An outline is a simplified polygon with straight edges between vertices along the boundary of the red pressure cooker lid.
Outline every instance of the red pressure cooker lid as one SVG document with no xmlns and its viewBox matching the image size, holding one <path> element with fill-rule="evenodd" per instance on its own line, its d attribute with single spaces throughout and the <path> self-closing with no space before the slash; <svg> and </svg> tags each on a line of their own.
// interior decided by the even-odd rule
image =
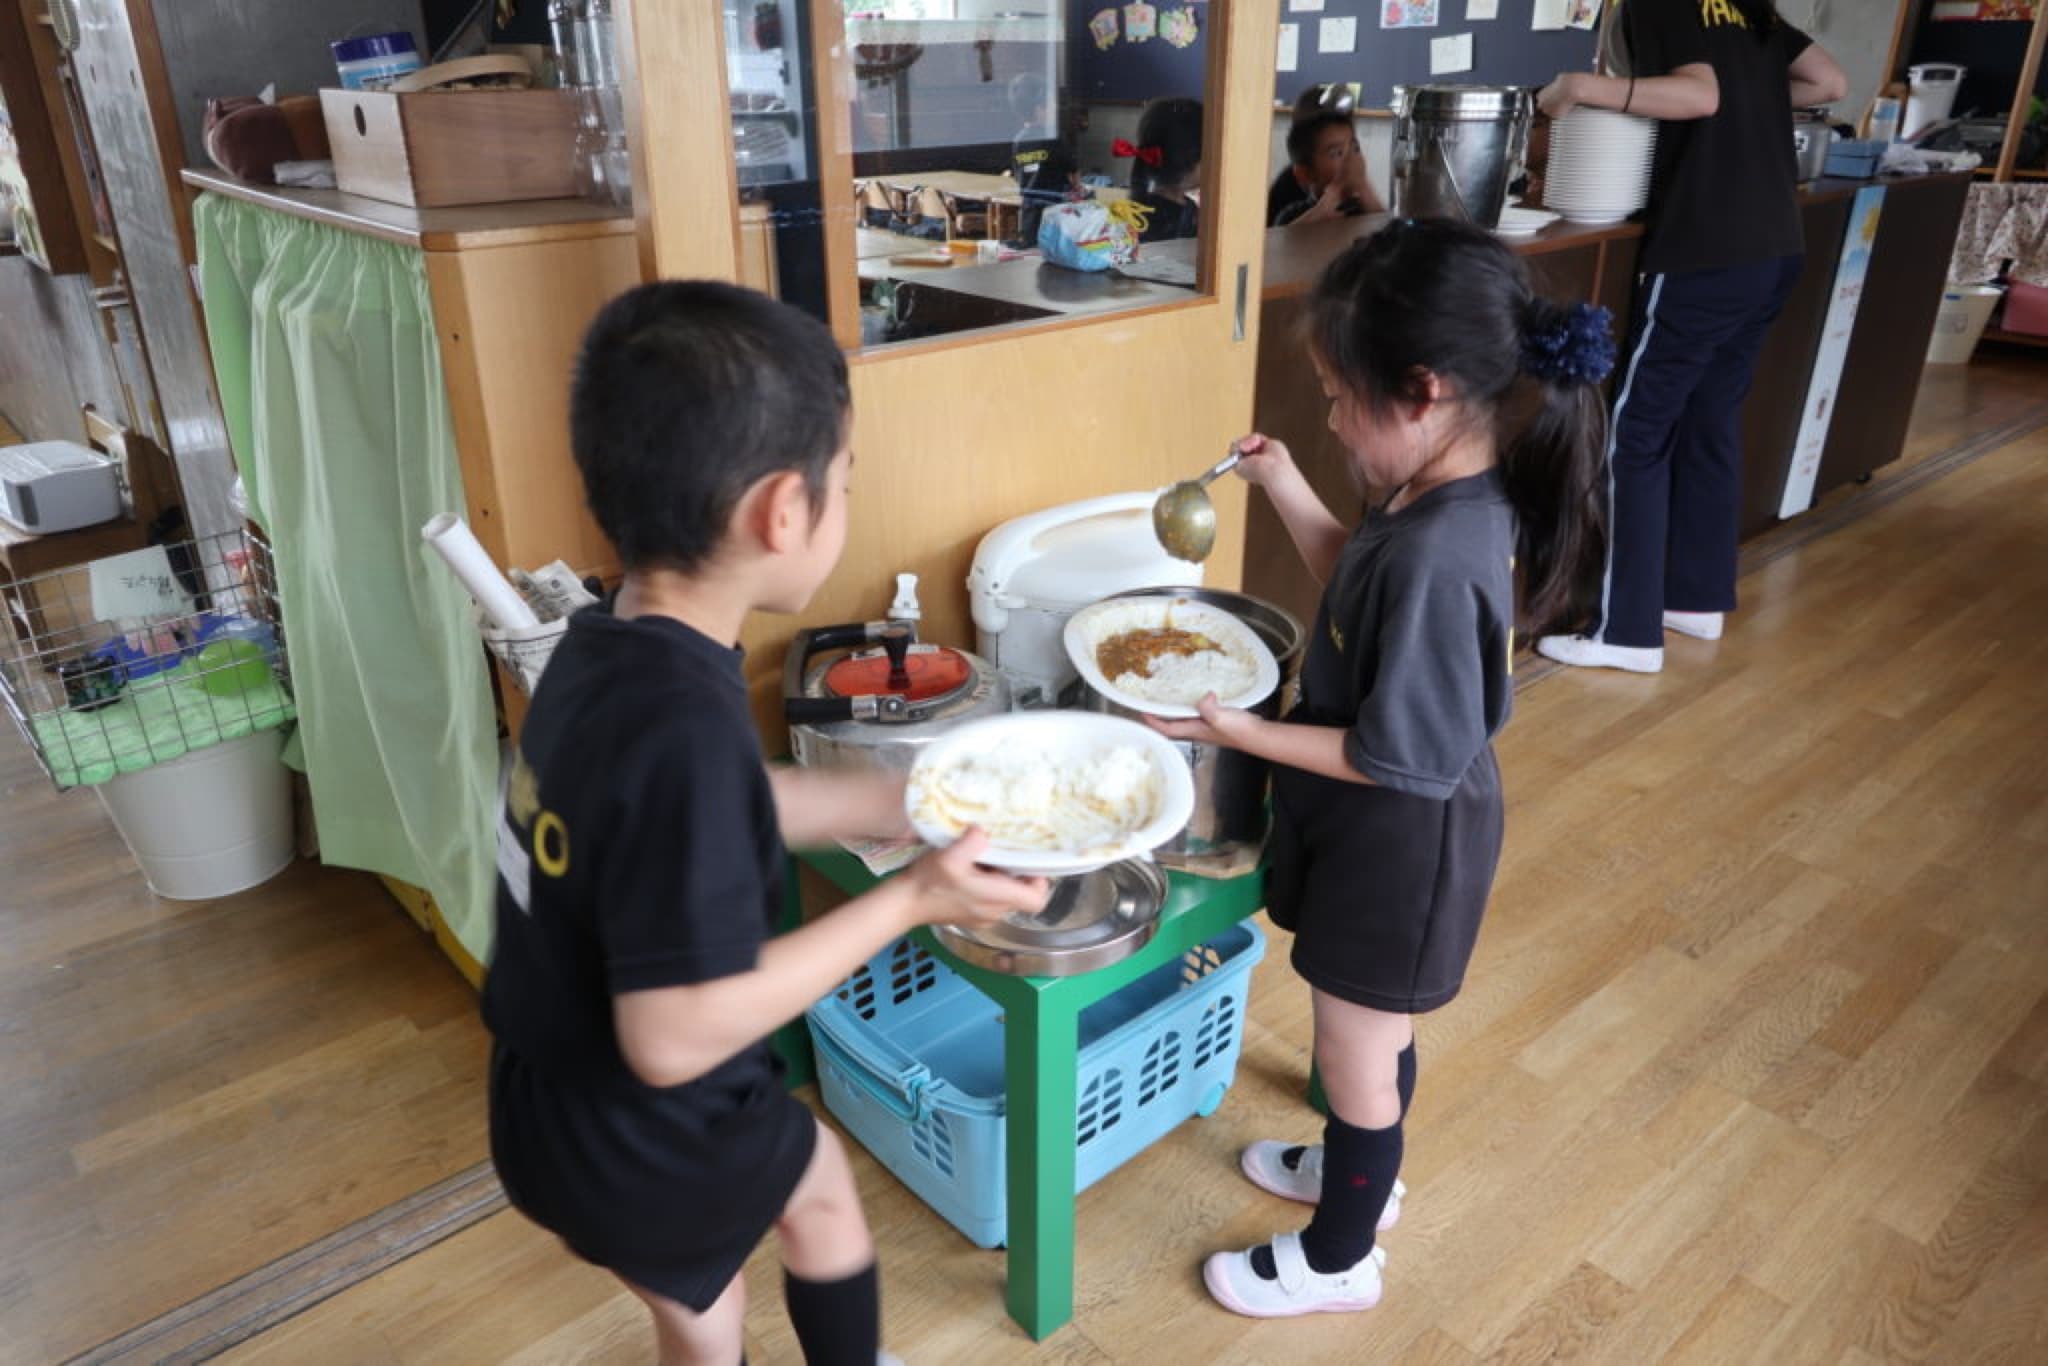
<svg viewBox="0 0 2048 1366">
<path fill-rule="evenodd" d="M 891 686 L 891 660 L 881 651 L 846 656 L 828 666 L 823 677 L 824 688 L 836 697 L 900 695 L 913 704 L 943 698 L 968 686 L 974 679 L 974 668 L 960 651 L 948 647 L 916 648 L 904 660 L 908 686 Z"/>
</svg>

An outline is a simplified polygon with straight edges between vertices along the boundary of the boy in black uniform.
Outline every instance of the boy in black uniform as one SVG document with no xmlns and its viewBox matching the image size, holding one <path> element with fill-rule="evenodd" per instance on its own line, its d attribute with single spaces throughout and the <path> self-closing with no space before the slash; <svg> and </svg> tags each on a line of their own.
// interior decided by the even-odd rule
<svg viewBox="0 0 2048 1366">
<path fill-rule="evenodd" d="M 833 568 L 845 541 L 849 411 L 845 363 L 827 331 L 803 313 L 731 285 L 669 282 L 640 287 L 612 302 L 590 328 L 574 382 L 571 435 L 591 507 L 627 570 L 615 600 L 579 613 L 556 651 L 523 728 L 499 831 L 497 937 L 482 1007 L 494 1040 L 490 1108 L 493 1157 L 511 1202 L 586 1259 L 615 1272 L 653 1311 L 663 1363 L 742 1360 L 743 1263 L 771 1225 L 780 1232 L 789 1313 L 808 1362 L 874 1364 L 880 1327 L 874 1250 L 843 1148 L 783 1087 L 766 1039 L 892 939 L 921 923 L 982 920 L 1043 905 L 1044 887 L 977 869 L 986 840 L 975 834 L 826 917 L 770 940 L 782 897 L 784 844 L 901 828 L 901 780 L 767 770 L 754 734 L 736 640 L 751 611 L 798 612 Z"/>
<path fill-rule="evenodd" d="M 1027 73 L 1013 78 L 1007 90 L 1011 109 L 1022 125 L 1012 144 L 1011 165 L 1022 203 L 1018 238 L 1028 245 L 1035 245 L 1045 208 L 1074 199 L 1080 192 L 1079 170 L 1071 150 L 1056 128 L 1049 88 L 1043 77 Z"/>
</svg>

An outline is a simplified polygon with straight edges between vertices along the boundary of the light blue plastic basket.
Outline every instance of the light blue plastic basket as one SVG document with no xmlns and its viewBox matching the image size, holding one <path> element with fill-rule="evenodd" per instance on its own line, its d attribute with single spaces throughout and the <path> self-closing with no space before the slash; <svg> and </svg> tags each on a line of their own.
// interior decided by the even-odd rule
<svg viewBox="0 0 2048 1366">
<path fill-rule="evenodd" d="M 979 1247 L 996 1248 L 1006 1240 L 1006 1171 L 1003 1025 L 996 1003 L 907 937 L 886 948 L 808 1013 L 825 1105 L 887 1168 Z M 1220 1105 L 1234 1076 L 1241 1045 L 1249 973 L 1266 949 L 1262 933 L 1245 922 L 1157 969 L 1083 1011 L 1079 1023 L 1076 1189 L 1084 1189 L 1194 1114 L 1209 1115 Z"/>
</svg>

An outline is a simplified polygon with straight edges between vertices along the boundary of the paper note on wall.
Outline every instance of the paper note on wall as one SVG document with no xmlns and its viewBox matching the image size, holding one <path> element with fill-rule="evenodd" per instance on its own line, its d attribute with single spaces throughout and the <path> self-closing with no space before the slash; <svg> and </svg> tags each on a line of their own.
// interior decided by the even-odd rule
<svg viewBox="0 0 2048 1366">
<path fill-rule="evenodd" d="M 1440 0 L 1381 0 L 1380 27 L 1384 30 L 1396 30 L 1410 28 L 1437 28 Z"/>
<path fill-rule="evenodd" d="M 1473 67 L 1474 36 L 1467 33 L 1431 39 L 1430 49 L 1431 75 L 1443 75 L 1470 71 Z"/>
<path fill-rule="evenodd" d="M 1530 27 L 1534 31 L 1556 31 L 1566 28 L 1570 12 L 1570 0 L 1535 0 Z"/>
<path fill-rule="evenodd" d="M 1279 35 L 1276 62 L 1276 69 L 1280 72 L 1295 72 L 1299 66 L 1299 24 L 1284 23 L 1279 26 Z"/>
<path fill-rule="evenodd" d="M 1348 54 L 1356 51 L 1357 19 L 1350 17 L 1338 18 L 1325 18 L 1319 21 L 1318 44 L 1319 51 L 1326 54 Z"/>
<path fill-rule="evenodd" d="M 165 547 L 156 546 L 92 562 L 88 569 L 92 607 L 96 619 L 107 622 L 189 613 L 192 600 L 173 570 Z"/>
<path fill-rule="evenodd" d="M 1325 0 L 1289 0 L 1288 11 L 1292 13 L 1315 13 L 1322 12 L 1325 8 Z"/>
<path fill-rule="evenodd" d="M 1467 22 L 1494 20 L 1498 17 L 1499 0 L 1467 0 L 1465 15 Z"/>
</svg>

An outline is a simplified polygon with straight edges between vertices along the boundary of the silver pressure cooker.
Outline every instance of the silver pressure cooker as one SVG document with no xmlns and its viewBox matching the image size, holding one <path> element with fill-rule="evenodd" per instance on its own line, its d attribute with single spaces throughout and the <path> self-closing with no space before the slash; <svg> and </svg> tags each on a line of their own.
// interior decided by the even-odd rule
<svg viewBox="0 0 2048 1366">
<path fill-rule="evenodd" d="M 963 721 L 1005 713 L 1011 709 L 1010 687 L 995 667 L 968 651 L 917 641 L 914 622 L 891 621 L 824 626 L 798 632 L 790 647 L 784 667 L 784 712 L 796 761 L 806 767 L 908 771 L 921 748 Z"/>
</svg>

